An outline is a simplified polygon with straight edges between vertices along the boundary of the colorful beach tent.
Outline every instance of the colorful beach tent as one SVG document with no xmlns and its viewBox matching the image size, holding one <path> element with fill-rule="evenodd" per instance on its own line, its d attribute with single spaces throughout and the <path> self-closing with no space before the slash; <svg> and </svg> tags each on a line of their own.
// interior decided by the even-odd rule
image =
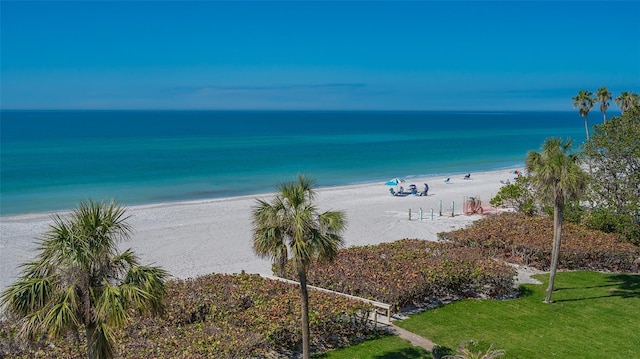
<svg viewBox="0 0 640 359">
<path fill-rule="evenodd" d="M 384 184 L 386 185 L 397 185 L 405 182 L 405 180 L 401 178 L 394 178 Z"/>
<path fill-rule="evenodd" d="M 389 181 L 385 183 L 385 185 L 390 186 L 397 186 L 401 183 L 404 183 L 405 181 L 404 179 L 400 178 L 394 178 Z M 396 190 L 398 189 L 397 187 Z"/>
</svg>

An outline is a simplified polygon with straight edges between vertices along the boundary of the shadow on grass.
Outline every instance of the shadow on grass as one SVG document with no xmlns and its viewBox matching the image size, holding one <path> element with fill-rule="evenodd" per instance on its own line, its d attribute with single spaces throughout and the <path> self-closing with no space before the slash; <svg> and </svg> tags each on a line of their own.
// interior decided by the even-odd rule
<svg viewBox="0 0 640 359">
<path fill-rule="evenodd" d="M 607 280 L 618 283 L 619 288 L 614 291 L 614 295 L 623 297 L 624 298 L 640 298 L 640 275 L 633 275 L 620 274 L 612 276 Z"/>
<path fill-rule="evenodd" d="M 520 285 L 518 289 L 518 297 L 520 298 L 529 297 L 533 295 L 534 294 L 534 290 L 523 285 Z"/>
<path fill-rule="evenodd" d="M 618 285 L 614 283 L 611 284 L 602 285 L 594 286 L 581 286 L 567 287 L 563 287 L 554 289 L 554 291 L 574 290 L 594 289 L 599 288 L 614 287 Z"/>
<path fill-rule="evenodd" d="M 570 302 L 613 297 L 632 298 L 640 298 L 640 275 L 622 274 L 608 276 L 607 280 L 610 284 L 599 286 L 590 286 L 566 288 L 559 288 L 556 290 L 579 289 L 585 289 L 605 287 L 610 287 L 615 288 L 607 295 L 587 297 L 555 300 L 554 302 Z"/>
</svg>

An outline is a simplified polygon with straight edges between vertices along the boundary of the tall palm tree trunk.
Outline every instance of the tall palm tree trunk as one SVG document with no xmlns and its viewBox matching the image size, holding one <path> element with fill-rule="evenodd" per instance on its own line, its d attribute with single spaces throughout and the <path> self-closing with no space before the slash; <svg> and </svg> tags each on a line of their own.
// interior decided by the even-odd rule
<svg viewBox="0 0 640 359">
<path fill-rule="evenodd" d="M 285 278 L 286 276 L 286 266 L 288 258 L 287 246 L 283 246 L 280 252 L 280 254 L 278 258 L 278 276 Z"/>
<path fill-rule="evenodd" d="M 554 208 L 554 236 L 552 252 L 552 256 L 550 266 L 549 287 L 548 285 L 545 301 L 545 303 L 550 303 L 553 290 L 554 290 L 554 283 L 559 260 L 559 256 L 561 245 L 561 236 L 563 217 L 563 206 L 556 202 Z"/>
<path fill-rule="evenodd" d="M 306 272 L 306 268 L 302 264 L 298 264 L 298 273 L 300 285 L 301 295 L 301 316 L 303 348 L 303 359 L 310 359 L 310 340 L 309 317 L 309 306 L 307 284 Z"/>
<path fill-rule="evenodd" d="M 97 326 L 93 324 L 87 324 L 86 327 L 87 352 L 87 355 L 88 359 L 97 359 L 96 356 L 96 351 L 95 349 L 97 344 L 95 334 L 96 334 Z"/>
<path fill-rule="evenodd" d="M 586 140 L 589 141 L 589 136 L 588 119 L 588 115 L 586 115 L 584 116 L 584 120 L 586 135 Z"/>
</svg>

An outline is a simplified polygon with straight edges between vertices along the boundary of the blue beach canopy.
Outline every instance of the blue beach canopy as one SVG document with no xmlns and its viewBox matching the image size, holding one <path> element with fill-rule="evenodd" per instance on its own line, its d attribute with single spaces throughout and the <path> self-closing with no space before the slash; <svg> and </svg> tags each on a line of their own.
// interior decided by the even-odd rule
<svg viewBox="0 0 640 359">
<path fill-rule="evenodd" d="M 400 178 L 395 178 L 385 183 L 385 185 L 390 186 L 398 186 L 400 183 L 404 183 L 405 181 L 404 179 Z M 397 188 L 399 187 L 395 187 Z"/>
<path fill-rule="evenodd" d="M 404 179 L 400 178 L 395 178 L 385 183 L 385 185 L 394 186 L 399 184 L 400 183 L 404 183 L 405 181 Z"/>
</svg>

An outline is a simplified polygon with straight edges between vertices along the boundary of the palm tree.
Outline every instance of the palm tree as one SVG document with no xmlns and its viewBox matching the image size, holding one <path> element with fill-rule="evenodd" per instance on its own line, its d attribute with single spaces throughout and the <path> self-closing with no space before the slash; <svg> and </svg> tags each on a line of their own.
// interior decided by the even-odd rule
<svg viewBox="0 0 640 359">
<path fill-rule="evenodd" d="M 639 95 L 633 92 L 629 92 L 623 91 L 615 100 L 616 105 L 620 108 L 622 115 L 631 108 L 639 105 L 640 101 Z"/>
<path fill-rule="evenodd" d="M 307 286 L 307 269 L 313 259 L 332 260 L 344 243 L 340 233 L 346 228 L 346 218 L 344 213 L 339 211 L 327 211 L 319 214 L 313 203 L 316 195 L 313 189 L 314 181 L 305 175 L 298 175 L 297 181 L 279 184 L 279 191 L 270 203 L 259 199 L 253 209 L 253 248 L 255 253 L 262 258 L 267 258 L 284 263 L 289 253 L 296 270 L 300 284 L 301 300 L 301 316 L 303 347 L 303 358 L 308 359 L 310 354 L 309 333 L 309 308 Z"/>
<path fill-rule="evenodd" d="M 635 107 L 640 107 L 640 97 L 637 93 L 631 92 L 630 95 L 630 100 L 628 101 L 629 103 L 627 109 L 628 110 Z"/>
<path fill-rule="evenodd" d="M 596 93 L 596 97 L 597 101 L 601 103 L 600 105 L 600 109 L 603 114 L 604 120 L 605 123 L 606 121 L 606 112 L 609 106 L 609 102 L 612 98 L 612 95 L 610 91 L 605 87 L 601 88 L 599 88 Z"/>
<path fill-rule="evenodd" d="M 545 302 L 550 303 L 557 269 L 561 244 L 561 235 L 564 207 L 568 201 L 577 200 L 583 192 L 587 182 L 588 176 L 578 164 L 578 154 L 569 152 L 572 146 L 572 140 L 563 141 L 558 138 L 548 138 L 543 145 L 541 153 L 530 151 L 527 155 L 525 164 L 533 185 L 541 201 L 546 204 L 553 204 L 554 212 L 553 237 L 553 243 L 549 283 L 546 295 Z"/>
<path fill-rule="evenodd" d="M 125 209 L 117 204 L 91 201 L 81 202 L 66 220 L 54 214 L 52 225 L 39 241 L 39 254 L 35 260 L 25 263 L 20 278 L 0 294 L 0 300 L 8 312 L 22 319 L 21 334 L 32 341 L 44 334 L 58 336 L 69 331 L 77 333 L 84 328 L 87 344 L 87 355 L 89 359 L 113 358 L 114 353 L 114 329 L 122 326 L 129 320 L 129 309 L 134 308 L 142 312 L 160 313 L 163 308 L 162 300 L 165 294 L 165 283 L 168 273 L 161 268 L 139 265 L 137 258 L 130 249 L 117 253 L 117 242 L 130 236 L 131 228 L 126 222 Z"/>
<path fill-rule="evenodd" d="M 586 90 L 580 90 L 578 94 L 574 98 L 573 96 L 574 103 L 573 107 L 578 109 L 580 116 L 584 117 L 585 125 L 586 137 L 587 141 L 589 140 L 588 119 L 588 113 L 592 108 L 594 104 L 595 100 L 592 96 L 593 96 L 591 92 Z"/>
<path fill-rule="evenodd" d="M 484 351 L 481 350 L 477 352 L 470 348 L 474 343 L 472 342 L 467 345 L 459 345 L 457 350 L 457 354 L 444 356 L 443 359 L 496 359 L 502 357 L 507 354 L 505 350 L 498 350 L 494 349 L 495 343 L 493 343 Z"/>
</svg>

